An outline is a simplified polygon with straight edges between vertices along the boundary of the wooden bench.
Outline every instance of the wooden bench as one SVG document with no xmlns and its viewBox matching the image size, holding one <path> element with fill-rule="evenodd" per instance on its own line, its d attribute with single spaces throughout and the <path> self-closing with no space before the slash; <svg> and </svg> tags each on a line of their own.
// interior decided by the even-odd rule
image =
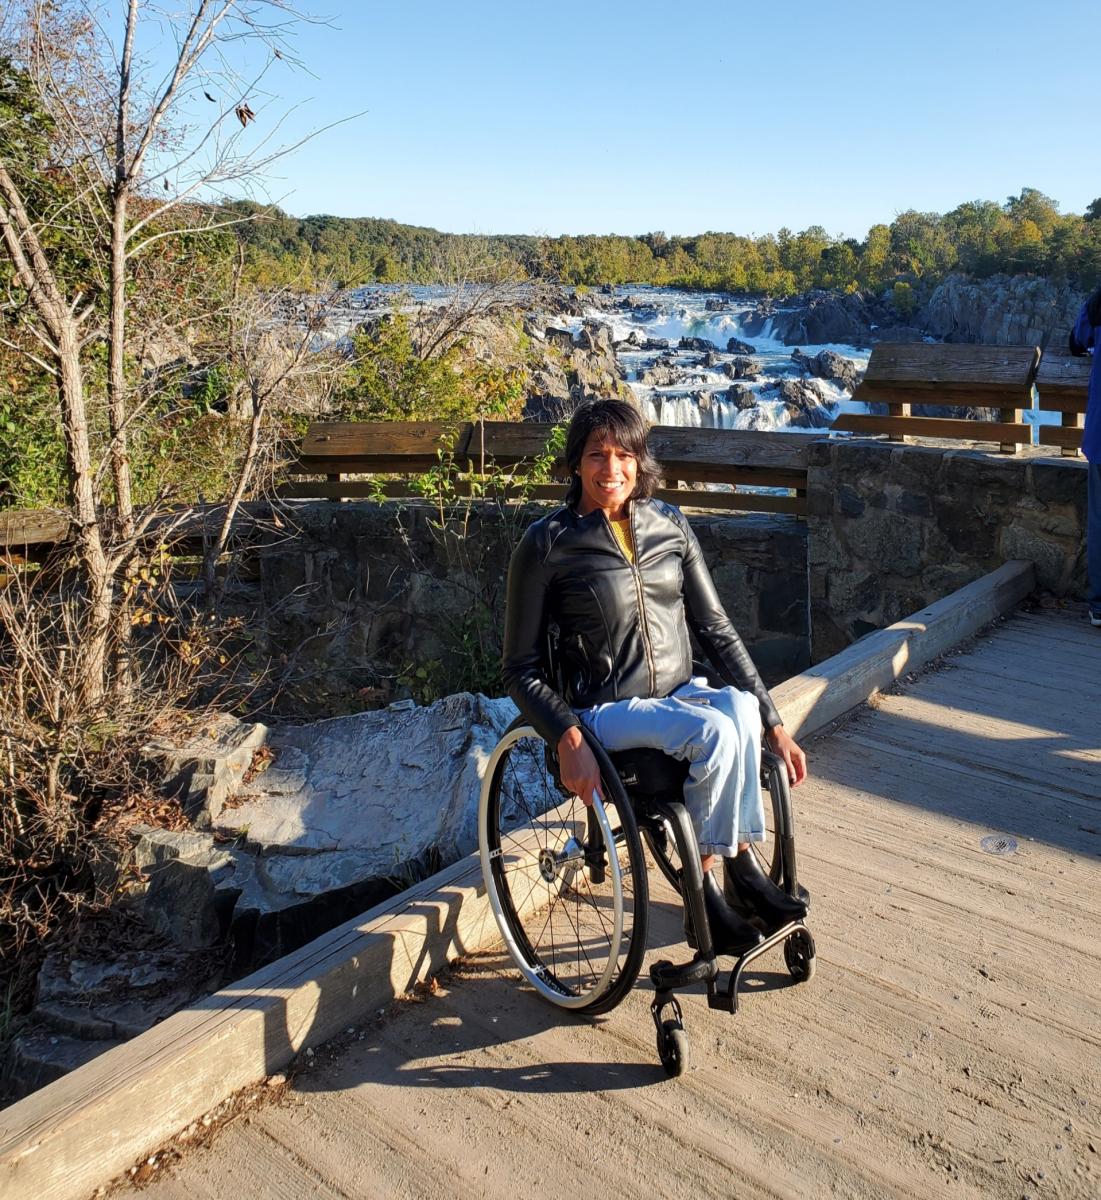
<svg viewBox="0 0 1101 1200">
<path fill-rule="evenodd" d="M 866 403 L 882 402 L 888 406 L 889 415 L 842 414 L 831 425 L 835 431 L 887 435 L 889 440 L 905 441 L 907 435 L 994 441 L 1002 452 L 1014 453 L 1020 444 L 1031 442 L 1031 427 L 1022 420 L 1022 409 L 1031 408 L 1033 384 L 1040 356 L 1038 347 L 1008 347 L 962 344 L 884 343 L 874 346 L 865 374 L 852 399 Z M 913 405 L 993 407 L 1000 410 L 1000 421 L 913 416 L 910 409 Z"/>
<path fill-rule="evenodd" d="M 468 463 L 475 475 L 491 464 L 507 469 L 529 463 L 543 453 L 553 426 L 539 423 L 490 421 L 464 424 L 387 422 L 371 423 L 320 422 L 310 426 L 289 473 L 298 476 L 325 476 L 324 481 L 298 480 L 283 485 L 278 492 L 284 498 L 346 499 L 376 495 L 407 496 L 417 494 L 410 480 L 343 479 L 343 475 L 418 474 L 438 466 L 440 449 L 457 467 L 456 489 L 469 495 L 474 482 L 464 476 Z M 666 471 L 666 484 L 655 493 L 659 498 L 693 507 L 806 515 L 807 440 L 801 436 L 744 431 L 655 426 L 650 433 L 650 446 Z M 563 483 L 513 489 L 536 499 L 559 499 L 563 494 Z M 674 486 L 676 481 L 730 484 L 734 492 L 698 491 Z M 763 494 L 738 490 L 747 487 L 783 488 L 792 495 Z M 565 463 L 558 459 L 551 473 L 565 476 Z"/>
<path fill-rule="evenodd" d="M 1060 413 L 1060 425 L 1038 425 L 1038 440 L 1041 445 L 1059 445 L 1062 456 L 1076 456 L 1080 451 L 1083 433 L 1083 415 L 1086 411 L 1088 398 L 1088 384 L 1092 361 L 1088 356 L 1078 357 L 1056 351 L 1044 350 L 1036 377 L 1039 410 Z"/>
</svg>

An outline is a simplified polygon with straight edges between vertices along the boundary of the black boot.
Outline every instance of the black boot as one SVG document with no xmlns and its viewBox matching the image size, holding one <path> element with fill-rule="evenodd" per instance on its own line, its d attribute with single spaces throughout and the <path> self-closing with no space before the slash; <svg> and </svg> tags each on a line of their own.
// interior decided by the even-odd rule
<svg viewBox="0 0 1101 1200">
<path fill-rule="evenodd" d="M 799 888 L 800 895 L 792 896 L 777 887 L 763 870 L 752 849 L 745 849 L 735 856 L 724 858 L 726 895 L 730 903 L 758 918 L 770 929 L 805 917 L 809 910 L 809 896 L 804 889 Z"/>
<path fill-rule="evenodd" d="M 740 956 L 765 940 L 759 930 L 740 916 L 727 904 L 712 871 L 705 871 L 703 877 L 703 897 L 711 934 L 713 947 L 716 954 Z M 686 940 L 691 948 L 696 949 L 698 945 L 686 904 L 684 916 L 684 925 Z"/>
</svg>

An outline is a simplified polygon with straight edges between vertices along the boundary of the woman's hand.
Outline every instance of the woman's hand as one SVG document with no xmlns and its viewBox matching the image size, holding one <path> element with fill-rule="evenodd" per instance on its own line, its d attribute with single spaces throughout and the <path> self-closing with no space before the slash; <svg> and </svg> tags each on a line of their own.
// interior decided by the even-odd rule
<svg viewBox="0 0 1101 1200">
<path fill-rule="evenodd" d="M 573 726 L 564 733 L 559 740 L 557 747 L 561 780 L 566 789 L 580 797 L 586 806 L 591 806 L 593 791 L 597 793 L 603 802 L 604 797 L 600 783 L 600 772 L 596 761 L 578 726 Z"/>
<path fill-rule="evenodd" d="M 777 725 L 768 731 L 766 739 L 771 749 L 783 758 L 787 769 L 789 783 L 793 785 L 801 783 L 807 777 L 807 768 L 806 755 L 782 725 Z"/>
</svg>

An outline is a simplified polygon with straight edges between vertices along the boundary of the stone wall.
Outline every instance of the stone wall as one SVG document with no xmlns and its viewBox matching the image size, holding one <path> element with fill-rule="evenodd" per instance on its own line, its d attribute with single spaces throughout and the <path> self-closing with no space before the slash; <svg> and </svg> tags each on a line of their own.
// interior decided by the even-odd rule
<svg viewBox="0 0 1101 1200">
<path fill-rule="evenodd" d="M 428 664 L 430 676 L 418 699 L 432 691 L 480 690 L 478 675 L 495 670 L 509 553 L 527 522 L 547 511 L 537 506 L 521 511 L 488 506 L 442 532 L 435 524 L 437 510 L 426 504 L 313 502 L 292 507 L 286 534 L 259 551 L 259 571 L 267 653 L 286 658 L 287 677 L 304 681 L 293 693 L 305 697 L 303 713 L 339 710 L 342 695 L 351 709 L 364 706 L 354 695 L 362 688 L 378 704 L 410 694 L 410 687 L 392 681 L 411 664 Z M 768 682 L 775 683 L 809 664 L 809 607 L 806 570 L 806 526 L 794 518 L 770 515 L 689 514 L 725 605 Z"/>
<path fill-rule="evenodd" d="M 808 490 L 809 567 L 813 655 L 816 663 L 837 652 L 862 635 L 906 616 L 1016 557 L 1035 562 L 1039 587 L 1057 596 L 1081 595 L 1085 588 L 1085 529 L 1086 473 L 1084 461 L 1023 455 L 1012 457 L 977 451 L 869 441 L 823 440 L 811 445 Z"/>
</svg>

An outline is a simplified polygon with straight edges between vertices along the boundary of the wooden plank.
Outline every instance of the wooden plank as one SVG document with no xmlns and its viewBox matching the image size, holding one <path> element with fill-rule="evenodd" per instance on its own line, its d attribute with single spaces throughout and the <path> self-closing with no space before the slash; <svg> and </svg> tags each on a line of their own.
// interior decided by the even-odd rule
<svg viewBox="0 0 1101 1200">
<path fill-rule="evenodd" d="M 68 514 L 49 510 L 8 510 L 0 512 L 0 547 L 17 546 L 51 545 L 63 540 L 68 534 L 71 522 Z"/>
<path fill-rule="evenodd" d="M 701 478 L 687 473 L 698 467 L 712 468 L 751 467 L 805 472 L 808 448 L 804 440 L 790 435 L 737 430 L 687 428 L 655 425 L 649 431 L 648 444 L 669 477 Z M 542 451 L 553 426 L 527 422 L 489 422 L 485 424 L 486 450 L 499 464 L 533 458 Z M 475 430 L 470 443 L 471 453 L 480 446 L 479 432 Z"/>
<path fill-rule="evenodd" d="M 657 489 L 654 494 L 658 498 L 682 507 L 695 508 L 706 508 L 731 511 L 765 512 L 803 516 L 807 513 L 806 497 L 742 492 L 726 493 L 703 492 L 686 489 Z"/>
<path fill-rule="evenodd" d="M 895 402 L 893 401 L 888 404 L 888 409 L 889 417 L 893 420 L 907 420 L 912 416 L 910 403 L 906 402 Z M 888 440 L 901 442 L 905 443 L 906 439 L 904 431 L 902 434 L 894 433 L 888 435 Z"/>
<path fill-rule="evenodd" d="M 427 470 L 438 464 L 438 453 L 441 448 L 460 459 L 465 455 L 472 428 L 471 424 L 392 422 L 319 422 L 311 425 L 300 445 L 298 459 L 303 469 L 309 473 L 355 473 L 365 471 Z"/>
<path fill-rule="evenodd" d="M 784 513 L 794 515 L 806 515 L 806 496 L 784 496 L 746 492 L 712 492 L 683 489 L 660 488 L 654 491 L 658 498 L 682 506 L 723 510 Z M 369 499 L 381 493 L 385 498 L 432 498 L 414 490 L 409 481 L 382 481 L 302 482 L 287 483 L 279 487 L 278 494 L 283 499 L 318 499 L 322 500 Z M 560 483 L 523 488 L 519 486 L 504 489 L 505 498 L 512 498 L 523 495 L 535 501 L 560 502 L 564 497 L 567 485 Z M 454 481 L 455 495 L 469 496 L 471 484 L 461 478 Z"/>
<path fill-rule="evenodd" d="M 1084 414 L 1088 407 L 1088 395 L 1086 391 L 1079 392 L 1075 391 L 1055 392 L 1046 390 L 1039 394 L 1037 407 L 1040 411 L 1079 414 Z"/>
<path fill-rule="evenodd" d="M 860 704 L 904 673 L 924 664 L 1018 604 L 1036 585 L 1032 562 L 1013 561 L 904 620 L 867 636 L 841 653 L 772 689 L 772 696 L 792 736 L 806 736 Z"/>
<path fill-rule="evenodd" d="M 1058 446 L 1074 450 L 1080 449 L 1082 441 L 1083 429 L 1077 426 L 1071 427 L 1048 425 L 1041 425 L 1037 427 L 1039 444 Z"/>
<path fill-rule="evenodd" d="M 789 434 L 753 431 L 655 426 L 650 431 L 649 444 L 670 477 L 693 466 L 709 466 L 714 465 L 764 467 L 805 472 L 809 453 L 809 439 Z"/>
<path fill-rule="evenodd" d="M 870 434 L 907 434 L 921 437 L 1003 442 L 1029 442 L 1031 426 L 1022 422 L 999 422 L 958 419 L 917 417 L 900 418 L 842 413 L 834 421 L 830 429 L 837 431 Z"/>
<path fill-rule="evenodd" d="M 333 423 L 312 424 L 300 447 L 299 460 L 307 470 L 317 473 L 416 469 L 412 462 L 435 464 L 437 447 L 447 427 L 440 423 Z M 805 471 L 808 451 L 806 440 L 788 435 L 750 431 L 653 426 L 650 432 L 650 446 L 670 475 L 686 471 L 690 466 L 745 467 Z M 541 455 L 553 425 L 528 422 L 486 422 L 484 428 L 486 453 L 502 466 Z M 461 461 L 480 458 L 482 430 L 464 425 L 454 443 L 455 457 Z"/>
<path fill-rule="evenodd" d="M 1041 401 L 1041 407 L 1048 407 L 1043 403 L 1049 396 L 1062 395 L 1086 395 L 1093 360 L 1088 356 L 1073 356 L 1068 353 L 1045 350 L 1041 358 L 1035 381 Z"/>
<path fill-rule="evenodd" d="M 880 343 L 873 348 L 862 384 L 853 395 L 859 399 L 862 387 L 889 386 L 927 392 L 952 388 L 981 393 L 1013 391 L 1028 392 L 1035 376 L 1040 354 L 1037 346 L 993 346 L 964 344 Z"/>
</svg>

